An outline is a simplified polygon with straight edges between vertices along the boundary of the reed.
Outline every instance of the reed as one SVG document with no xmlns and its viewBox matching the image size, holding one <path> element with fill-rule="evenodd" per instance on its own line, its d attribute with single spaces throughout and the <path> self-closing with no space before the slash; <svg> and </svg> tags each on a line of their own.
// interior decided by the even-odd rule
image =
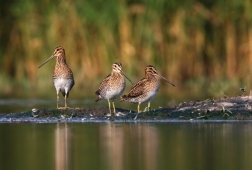
<svg viewBox="0 0 252 170">
<path fill-rule="evenodd" d="M 208 1 L 200 1 L 188 0 L 183 2 L 174 0 L 169 1 L 161 0 L 128 1 L 124 0 L 118 1 L 114 0 L 100 1 L 73 1 L 69 0 L 52 2 L 40 0 L 33 2 L 26 0 L 16 0 L 9 2 L 4 2 L 1 8 L 0 29 L 1 40 L 0 45 L 0 62 L 1 72 L 0 77 L 1 95 L 10 96 L 24 92 L 28 95 L 53 95 L 47 91 L 54 90 L 51 81 L 51 77 L 54 65 L 52 61 L 41 69 L 37 69 L 38 65 L 51 55 L 55 47 L 60 45 L 64 47 L 66 51 L 67 62 L 74 73 L 76 83 L 72 94 L 81 97 L 93 94 L 100 82 L 110 71 L 112 63 L 118 61 L 122 63 L 124 72 L 135 82 L 144 76 L 144 69 L 146 65 L 154 65 L 160 73 L 176 84 L 177 88 L 161 88 L 164 95 L 170 94 L 178 98 L 193 94 L 197 96 L 204 92 L 204 96 L 214 96 L 226 93 L 233 95 L 239 94 L 239 88 L 246 86 L 249 90 L 252 70 L 252 29 L 251 25 L 252 17 L 252 2 L 248 0 L 232 0 L 228 2 L 216 0 Z"/>
</svg>

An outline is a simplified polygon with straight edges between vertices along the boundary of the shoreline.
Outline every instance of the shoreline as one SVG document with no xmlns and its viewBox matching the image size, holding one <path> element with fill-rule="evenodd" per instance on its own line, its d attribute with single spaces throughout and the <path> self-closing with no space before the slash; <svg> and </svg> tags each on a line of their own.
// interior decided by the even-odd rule
<svg viewBox="0 0 252 170">
<path fill-rule="evenodd" d="M 109 111 L 108 108 L 77 108 L 55 109 L 46 108 L 40 109 L 34 109 L 18 113 L 4 114 L 0 114 L 0 123 L 46 123 L 55 123 L 64 122 L 71 123 L 94 122 L 197 122 L 237 122 L 244 121 L 248 122 L 252 121 L 252 96 L 237 96 L 239 97 L 234 97 L 222 99 L 212 100 L 197 101 L 183 102 L 176 106 L 163 108 L 159 108 L 137 114 L 136 112 L 124 109 L 116 108 L 117 112 L 116 115 L 108 115 Z"/>
</svg>

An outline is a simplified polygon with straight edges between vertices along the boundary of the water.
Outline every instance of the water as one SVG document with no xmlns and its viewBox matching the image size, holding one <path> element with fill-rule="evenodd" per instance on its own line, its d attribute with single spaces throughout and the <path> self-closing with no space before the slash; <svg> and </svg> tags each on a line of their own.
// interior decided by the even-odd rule
<svg viewBox="0 0 252 170">
<path fill-rule="evenodd" d="M 29 110 L 31 110 L 34 108 L 39 108 L 37 109 L 46 108 L 56 108 L 56 99 L 45 99 L 31 98 L 27 99 L 21 98 L 1 99 L 0 97 L 0 114 L 13 113 L 21 112 Z M 67 102 L 69 107 L 73 108 L 78 107 L 82 108 L 85 107 L 85 108 L 90 107 L 108 107 L 108 104 L 106 100 L 102 100 L 98 102 L 95 102 L 95 96 L 92 100 L 92 98 L 80 100 L 80 99 L 76 100 L 72 99 L 68 99 Z M 135 104 L 130 103 L 126 102 L 119 102 L 119 98 L 115 101 L 115 105 L 117 108 L 121 108 L 131 110 L 137 110 L 137 105 Z M 151 106 L 153 108 L 157 108 L 161 106 L 163 107 L 167 107 L 171 104 L 168 103 L 169 101 L 160 98 L 152 101 Z M 64 101 L 61 97 L 60 101 L 59 106 L 64 106 Z M 148 105 L 144 103 L 144 104 L 141 105 L 141 109 L 143 109 Z"/>
<path fill-rule="evenodd" d="M 32 124 L 0 124 L 0 169 L 7 170 L 25 169 L 26 170 L 42 170 L 46 169 L 67 170 L 89 169 L 114 170 L 118 170 L 123 169 L 127 170 L 138 169 L 154 170 L 181 169 L 185 170 L 210 169 L 227 169 L 231 170 L 242 169 L 244 170 L 252 168 L 252 123 L 245 123 L 86 123 Z"/>
</svg>

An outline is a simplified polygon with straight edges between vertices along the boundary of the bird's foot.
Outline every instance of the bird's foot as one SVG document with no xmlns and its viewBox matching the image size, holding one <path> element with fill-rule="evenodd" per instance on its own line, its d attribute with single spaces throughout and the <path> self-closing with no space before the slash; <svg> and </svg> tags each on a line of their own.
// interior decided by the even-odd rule
<svg viewBox="0 0 252 170">
<path fill-rule="evenodd" d="M 144 112 L 149 111 L 151 111 L 151 108 L 149 107 L 145 107 Z"/>
<path fill-rule="evenodd" d="M 63 110 L 70 109 L 70 107 L 59 107 L 56 109 Z"/>
<path fill-rule="evenodd" d="M 114 115 L 117 116 L 124 116 L 127 115 L 121 112 L 118 112 Z"/>
<path fill-rule="evenodd" d="M 109 117 L 113 115 L 110 113 L 105 113 L 104 116 L 108 116 Z"/>
</svg>

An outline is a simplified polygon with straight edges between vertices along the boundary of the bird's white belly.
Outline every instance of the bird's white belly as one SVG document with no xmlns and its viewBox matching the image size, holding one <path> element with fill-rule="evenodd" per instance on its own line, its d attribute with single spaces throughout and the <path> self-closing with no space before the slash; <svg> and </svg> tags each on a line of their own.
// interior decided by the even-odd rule
<svg viewBox="0 0 252 170">
<path fill-rule="evenodd" d="M 67 86 L 68 84 L 68 83 L 67 79 L 59 78 L 61 79 L 56 79 L 54 82 L 54 86 L 57 87 L 55 86 L 59 87 L 63 87 L 63 88 Z"/>
<path fill-rule="evenodd" d="M 70 86 L 71 86 L 69 82 L 70 80 L 69 79 L 59 78 L 60 79 L 55 79 L 53 83 L 54 83 L 55 89 L 56 87 L 57 92 L 62 91 L 64 91 L 70 88 Z"/>
<path fill-rule="evenodd" d="M 159 90 L 152 90 L 154 91 L 150 91 L 146 93 L 145 94 L 135 98 L 130 99 L 130 102 L 135 103 L 140 103 L 149 102 L 157 95 L 158 91 Z"/>
<path fill-rule="evenodd" d="M 105 99 L 109 99 L 113 100 L 122 94 L 124 90 L 124 88 L 120 88 L 118 89 L 111 89 L 107 90 L 105 95 L 104 96 Z"/>
</svg>

